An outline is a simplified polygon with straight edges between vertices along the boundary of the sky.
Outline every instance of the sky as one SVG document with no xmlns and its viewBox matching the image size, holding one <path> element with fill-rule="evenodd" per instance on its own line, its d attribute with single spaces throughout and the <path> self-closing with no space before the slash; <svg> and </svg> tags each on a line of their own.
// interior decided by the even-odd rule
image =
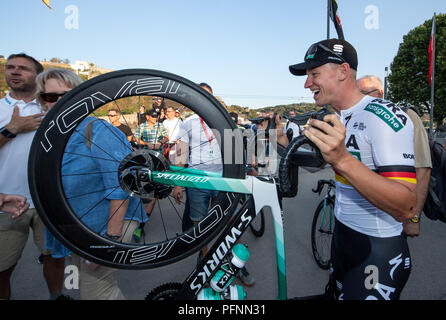
<svg viewBox="0 0 446 320">
<path fill-rule="evenodd" d="M 212 86 L 215 95 L 220 96 L 228 106 L 233 104 L 252 108 L 313 101 L 311 92 L 304 88 L 305 76 L 295 77 L 288 70 L 289 65 L 302 62 L 306 50 L 313 43 L 327 38 L 327 0 L 205 0 L 51 0 L 51 12 L 41 0 L 16 0 L 3 3 L 0 13 L 0 29 L 2 33 L 0 55 L 8 56 L 13 53 L 24 52 L 40 60 L 54 58 L 89 61 L 100 67 L 116 70 L 130 68 L 144 68 L 161 70 L 176 74 L 195 82 L 207 82 Z M 411 30 L 431 19 L 434 13 L 446 13 L 446 0 L 338 0 L 338 14 L 341 20 L 345 38 L 356 48 L 358 55 L 358 76 L 373 74 L 382 78 L 386 75 L 385 68 L 390 66 L 405 35 Z M 334 26 L 330 21 L 330 37 L 337 38 Z"/>
</svg>

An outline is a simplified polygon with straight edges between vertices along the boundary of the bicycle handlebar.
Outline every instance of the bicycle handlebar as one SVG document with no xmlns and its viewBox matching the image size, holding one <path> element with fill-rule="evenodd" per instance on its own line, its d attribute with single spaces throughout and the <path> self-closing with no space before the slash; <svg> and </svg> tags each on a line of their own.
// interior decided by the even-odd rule
<svg viewBox="0 0 446 320">
<path fill-rule="evenodd" d="M 336 188 L 335 181 L 331 179 L 330 180 L 326 180 L 322 179 L 318 181 L 316 189 L 312 189 L 313 192 L 316 193 L 320 194 L 323 188 L 326 184 L 330 186 L 329 187 Z"/>
<path fill-rule="evenodd" d="M 315 112 L 309 112 L 291 117 L 286 117 L 285 115 L 285 118 L 294 123 L 300 125 L 305 125 L 310 118 L 321 120 L 323 120 L 324 116 L 330 113 L 328 109 L 327 108 L 323 108 Z"/>
</svg>

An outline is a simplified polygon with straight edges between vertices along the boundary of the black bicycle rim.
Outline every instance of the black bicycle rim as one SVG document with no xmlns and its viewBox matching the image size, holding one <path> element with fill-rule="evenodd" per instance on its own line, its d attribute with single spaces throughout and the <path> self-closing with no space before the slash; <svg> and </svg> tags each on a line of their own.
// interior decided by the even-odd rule
<svg viewBox="0 0 446 320">
<path fill-rule="evenodd" d="M 224 145 L 223 129 L 235 129 L 232 119 L 216 99 L 192 82 L 176 75 L 156 70 L 140 69 L 128 69 L 105 74 L 87 81 L 69 92 L 50 110 L 37 131 L 31 148 L 28 167 L 29 184 L 34 204 L 44 222 L 52 234 L 71 250 L 89 260 L 116 268 L 131 269 L 143 269 L 161 266 L 177 261 L 190 255 L 208 242 L 221 230 L 238 203 L 237 194 L 220 192 L 214 205 L 209 211 L 209 215 L 193 228 L 184 233 L 159 242 L 143 245 L 116 242 L 100 236 L 84 225 L 73 211 L 64 194 L 61 176 L 61 164 L 65 147 L 75 127 L 95 110 L 107 103 L 126 97 L 141 95 L 155 95 L 176 101 L 188 107 L 201 116 L 210 127 L 221 133 L 221 145 Z M 223 165 L 223 177 L 244 178 L 244 165 L 235 162 Z"/>
</svg>

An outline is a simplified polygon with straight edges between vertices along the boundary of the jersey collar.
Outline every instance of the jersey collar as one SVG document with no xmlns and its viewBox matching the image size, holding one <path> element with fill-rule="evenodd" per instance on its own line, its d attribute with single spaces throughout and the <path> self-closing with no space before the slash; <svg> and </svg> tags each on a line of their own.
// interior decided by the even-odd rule
<svg viewBox="0 0 446 320">
<path fill-rule="evenodd" d="M 22 103 L 25 105 L 34 103 L 35 104 L 39 104 L 37 101 L 37 99 L 35 99 L 27 103 L 26 103 L 22 100 L 18 100 L 12 97 L 10 93 L 11 92 L 8 92 L 4 99 L 7 104 L 13 107 L 14 106 L 17 104 L 21 104 Z"/>
<path fill-rule="evenodd" d="M 361 109 L 366 105 L 372 100 L 376 98 L 369 96 L 364 96 L 358 103 L 351 107 L 345 110 L 341 110 L 340 114 L 342 119 L 349 116 L 356 111 Z"/>
</svg>

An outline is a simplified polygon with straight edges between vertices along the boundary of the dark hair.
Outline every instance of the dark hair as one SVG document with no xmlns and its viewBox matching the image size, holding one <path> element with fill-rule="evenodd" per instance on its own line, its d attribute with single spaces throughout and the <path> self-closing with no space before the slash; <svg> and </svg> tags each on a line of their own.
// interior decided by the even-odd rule
<svg viewBox="0 0 446 320">
<path fill-rule="evenodd" d="M 107 111 L 109 112 L 110 111 L 114 111 L 119 114 L 121 114 L 121 110 L 120 112 L 119 108 L 118 108 L 112 107 L 114 108 L 111 108 Z"/>
<path fill-rule="evenodd" d="M 212 89 L 211 86 L 204 82 L 203 82 L 199 84 L 200 87 L 204 87 L 208 88 L 212 93 L 213 91 Z"/>
<path fill-rule="evenodd" d="M 11 54 L 7 59 L 7 61 L 14 58 L 24 58 L 29 60 L 34 63 L 36 72 L 38 74 L 42 72 L 43 71 L 43 67 L 41 63 L 34 58 L 24 53 L 20 53 L 16 54 Z"/>
<path fill-rule="evenodd" d="M 153 108 L 151 109 L 146 111 L 145 114 L 147 116 L 149 116 L 157 118 L 160 114 L 160 112 L 158 108 Z"/>
<path fill-rule="evenodd" d="M 230 114 L 234 122 L 237 123 L 238 121 L 238 114 L 234 112 L 230 112 Z"/>
</svg>

